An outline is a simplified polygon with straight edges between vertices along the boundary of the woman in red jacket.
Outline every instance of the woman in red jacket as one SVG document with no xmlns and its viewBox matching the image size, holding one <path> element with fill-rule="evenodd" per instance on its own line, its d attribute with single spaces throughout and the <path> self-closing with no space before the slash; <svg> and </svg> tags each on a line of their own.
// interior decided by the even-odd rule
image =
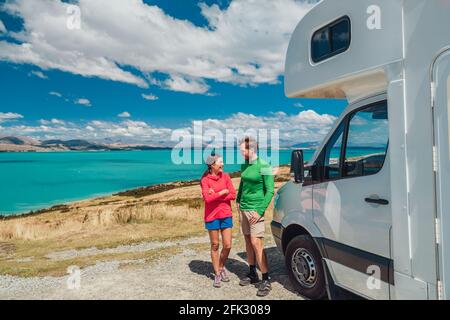
<svg viewBox="0 0 450 320">
<path fill-rule="evenodd" d="M 202 195 L 205 202 L 205 212 L 204 216 L 205 226 L 209 233 L 211 244 L 211 258 L 215 274 L 214 287 L 221 288 L 221 282 L 230 282 L 225 266 L 225 263 L 231 250 L 232 240 L 232 226 L 233 228 L 231 201 L 236 199 L 236 191 L 229 175 L 223 172 L 223 160 L 221 156 L 213 154 L 207 158 L 206 162 L 208 169 L 201 179 Z M 222 237 L 222 250 L 219 255 L 219 233 Z"/>
</svg>

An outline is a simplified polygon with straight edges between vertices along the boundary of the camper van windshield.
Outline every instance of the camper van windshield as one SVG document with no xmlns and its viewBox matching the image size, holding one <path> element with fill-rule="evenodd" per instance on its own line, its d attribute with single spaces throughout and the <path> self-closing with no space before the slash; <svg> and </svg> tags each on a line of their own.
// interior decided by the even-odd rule
<svg viewBox="0 0 450 320">
<path fill-rule="evenodd" d="M 316 63 L 320 62 L 345 51 L 349 48 L 351 39 L 351 25 L 349 17 L 346 16 L 316 31 L 313 35 L 311 43 L 311 57 L 313 62 Z"/>
<path fill-rule="evenodd" d="M 323 167 L 323 180 L 326 181 L 365 176 L 376 174 L 382 170 L 387 153 L 389 141 L 389 133 L 387 101 L 381 101 L 361 108 L 352 113 L 348 114 L 338 127 L 327 143 L 317 161 L 316 166 Z"/>
<path fill-rule="evenodd" d="M 347 144 L 345 151 L 344 170 L 344 176 L 349 177 L 355 177 L 371 175 L 378 173 L 382 169 L 387 152 L 389 137 L 387 106 L 386 101 L 358 111 L 351 116 L 348 127 Z"/>
</svg>

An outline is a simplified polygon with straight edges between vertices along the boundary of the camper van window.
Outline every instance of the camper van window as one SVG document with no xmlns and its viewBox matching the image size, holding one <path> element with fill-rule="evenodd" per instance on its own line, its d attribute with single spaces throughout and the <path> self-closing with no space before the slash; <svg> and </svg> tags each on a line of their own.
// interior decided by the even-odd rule
<svg viewBox="0 0 450 320">
<path fill-rule="evenodd" d="M 349 48 L 351 40 L 351 25 L 349 17 L 346 16 L 318 30 L 313 34 L 311 44 L 311 57 L 313 62 L 316 63 L 320 62 L 345 51 Z"/>
<path fill-rule="evenodd" d="M 340 52 L 344 51 L 349 47 L 350 41 L 350 21 L 347 19 L 344 20 L 331 27 L 332 43 L 333 52 Z"/>
<path fill-rule="evenodd" d="M 324 166 L 325 172 L 325 176 L 327 180 L 332 180 L 340 178 L 340 173 L 341 155 L 340 157 L 341 152 L 345 126 L 343 122 L 338 128 L 332 137 L 329 141 L 325 149 Z"/>
<path fill-rule="evenodd" d="M 314 34 L 312 44 L 312 57 L 314 62 L 318 62 L 325 58 L 323 57 L 328 57 L 331 51 L 331 45 L 329 37 L 329 31 L 330 30 L 326 29 L 317 32 Z"/>
<path fill-rule="evenodd" d="M 352 115 L 349 122 L 347 140 L 345 151 L 345 160 L 343 173 L 344 177 L 357 177 L 371 175 L 378 173 L 382 168 L 385 160 L 388 146 L 389 133 L 388 128 L 387 103 L 383 102 L 359 111 Z"/>
</svg>

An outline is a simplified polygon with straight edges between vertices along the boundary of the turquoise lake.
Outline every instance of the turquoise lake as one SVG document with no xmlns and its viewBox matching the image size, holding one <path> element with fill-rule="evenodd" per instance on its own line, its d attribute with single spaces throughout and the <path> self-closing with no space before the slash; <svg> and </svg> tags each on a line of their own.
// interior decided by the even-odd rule
<svg viewBox="0 0 450 320">
<path fill-rule="evenodd" d="M 150 151 L 95 152 L 63 152 L 41 153 L 0 153 L 0 215 L 9 215 L 28 212 L 72 201 L 110 194 L 139 187 L 175 181 L 181 181 L 199 179 L 205 169 L 204 165 L 174 165 L 171 156 L 172 150 L 152 150 Z M 279 164 L 290 164 L 291 150 L 281 150 L 279 154 Z M 240 170 L 240 164 L 225 164 L 225 171 L 234 172 Z M 309 160 L 313 156 L 314 150 L 305 150 L 305 160 Z M 356 156 L 367 153 L 362 149 L 351 151 L 351 155 Z M 237 156 L 233 150 L 229 159 L 235 158 L 233 163 L 237 163 Z M 338 155 L 338 149 L 333 154 Z"/>
<path fill-rule="evenodd" d="M 8 215 L 27 212 L 44 208 L 57 204 L 93 197 L 111 194 L 116 192 L 145 186 L 174 181 L 198 179 L 206 168 L 202 165 L 176 165 L 171 162 L 171 150 L 152 150 L 150 151 L 95 152 L 63 152 L 41 153 L 0 153 L 0 215 Z M 279 158 L 281 164 L 289 164 L 291 151 L 280 151 Z M 226 164 L 225 168 L 227 172 L 239 171 L 240 165 L 235 164 Z M 313 152 L 309 150 L 308 157 L 312 156 Z"/>
</svg>

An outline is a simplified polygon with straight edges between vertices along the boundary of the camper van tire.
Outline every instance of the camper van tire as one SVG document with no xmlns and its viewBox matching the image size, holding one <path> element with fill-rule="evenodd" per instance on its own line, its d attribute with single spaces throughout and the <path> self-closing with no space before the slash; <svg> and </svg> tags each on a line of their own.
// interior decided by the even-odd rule
<svg viewBox="0 0 450 320">
<path fill-rule="evenodd" d="M 288 274 L 291 282 L 297 292 L 304 297 L 315 300 L 322 299 L 326 294 L 326 282 L 322 262 L 322 258 L 320 253 L 312 238 L 308 235 L 301 235 L 292 239 L 288 244 L 285 255 L 285 260 Z"/>
</svg>

